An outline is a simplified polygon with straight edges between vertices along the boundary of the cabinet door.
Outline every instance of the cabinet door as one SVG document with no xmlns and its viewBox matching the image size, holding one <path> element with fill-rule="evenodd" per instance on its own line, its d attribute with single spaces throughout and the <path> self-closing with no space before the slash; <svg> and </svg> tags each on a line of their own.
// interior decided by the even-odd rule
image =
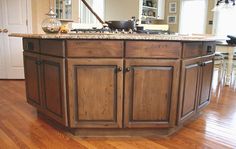
<svg viewBox="0 0 236 149">
<path fill-rule="evenodd" d="M 201 66 L 201 58 L 195 58 L 197 59 L 184 60 L 182 63 L 181 77 L 180 84 L 179 111 L 179 116 L 178 123 L 183 122 L 188 119 L 192 117 L 196 112 L 197 103 L 198 99 L 198 91 Z"/>
<path fill-rule="evenodd" d="M 64 125 L 67 125 L 67 112 L 66 99 L 65 78 L 65 61 L 63 58 L 59 58 L 47 56 L 41 56 L 41 73 L 42 93 L 42 99 L 44 107 L 44 114 L 48 115 L 50 117 L 60 123 Z"/>
<path fill-rule="evenodd" d="M 34 54 L 26 52 L 24 52 L 24 66 L 25 76 L 26 90 L 27 102 L 32 105 L 39 109 L 42 109 L 42 104 L 41 95 L 40 92 L 41 94 L 40 72 L 39 60 L 39 56 L 38 54 Z"/>
<path fill-rule="evenodd" d="M 128 128 L 164 128 L 171 127 L 175 126 L 178 92 L 179 65 L 179 60 L 127 60 L 125 66 L 126 66 L 125 81 L 125 115 L 124 113 L 125 127 Z"/>
<path fill-rule="evenodd" d="M 122 128 L 122 96 L 123 72 L 122 74 L 123 61 L 114 59 L 68 59 L 68 82 L 70 114 L 70 126 L 73 128 Z"/>
<path fill-rule="evenodd" d="M 202 74 L 200 82 L 201 85 L 199 101 L 198 105 L 198 109 L 200 110 L 206 106 L 210 102 L 211 88 L 212 84 L 213 70 L 214 65 L 213 61 L 213 57 L 211 56 L 209 57 L 207 57 L 203 58 L 203 65 L 201 70 L 202 72 Z"/>
</svg>

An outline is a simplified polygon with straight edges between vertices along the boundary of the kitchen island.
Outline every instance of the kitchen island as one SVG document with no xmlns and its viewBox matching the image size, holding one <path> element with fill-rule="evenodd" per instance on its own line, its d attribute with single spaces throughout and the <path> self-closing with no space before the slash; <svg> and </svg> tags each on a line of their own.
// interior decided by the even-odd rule
<svg viewBox="0 0 236 149">
<path fill-rule="evenodd" d="M 165 136 L 177 131 L 185 123 L 197 117 L 201 110 L 209 104 L 213 70 L 213 61 L 215 49 L 215 42 L 214 38 L 195 36 L 161 35 L 123 34 L 84 34 L 51 35 L 39 34 L 11 34 L 11 36 L 19 37 L 23 37 L 24 61 L 27 102 L 37 108 L 38 115 L 53 124 L 62 126 L 76 135 L 85 136 L 118 136 L 129 135 L 148 136 L 152 135 Z"/>
</svg>

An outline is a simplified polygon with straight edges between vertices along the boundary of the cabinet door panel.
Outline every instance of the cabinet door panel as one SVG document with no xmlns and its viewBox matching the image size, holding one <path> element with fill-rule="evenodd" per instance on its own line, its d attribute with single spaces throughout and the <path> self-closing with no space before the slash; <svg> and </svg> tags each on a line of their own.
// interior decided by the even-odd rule
<svg viewBox="0 0 236 149">
<path fill-rule="evenodd" d="M 208 57 L 210 58 L 207 58 L 203 61 L 204 65 L 202 68 L 202 72 L 201 87 L 199 103 L 199 108 L 205 107 L 210 101 L 211 86 L 212 82 L 213 70 L 213 61 L 212 57 Z"/>
<path fill-rule="evenodd" d="M 70 59 L 68 60 L 69 86 L 69 99 L 71 115 L 70 119 L 71 127 L 84 128 L 116 128 L 122 126 L 122 77 L 123 77 L 122 72 L 117 72 L 117 67 L 122 67 L 123 65 L 122 60 L 108 60 L 110 59 L 102 60 L 103 59 L 97 60 L 86 59 L 80 60 Z"/>
<path fill-rule="evenodd" d="M 42 108 L 42 102 L 40 92 L 41 92 L 40 85 L 41 87 L 40 80 L 40 72 L 39 65 L 37 65 L 37 63 L 39 60 L 39 55 L 35 54 L 27 53 L 29 52 L 24 52 L 24 66 L 25 76 L 26 90 L 27 102 L 32 105 L 40 109 Z"/>
<path fill-rule="evenodd" d="M 67 125 L 66 105 L 65 88 L 65 83 L 64 85 L 65 79 L 64 71 L 65 63 L 64 65 L 64 60 L 65 59 L 46 56 L 41 56 L 41 62 L 42 62 L 41 66 L 41 70 L 42 90 L 42 96 L 44 104 L 45 112 L 46 114 L 58 122 L 64 125 Z"/>
<path fill-rule="evenodd" d="M 178 84 L 179 60 L 128 60 L 126 62 L 126 68 L 130 68 L 130 72 L 126 72 L 125 79 L 125 127 L 130 128 L 144 128 L 167 127 L 171 127 L 175 125 L 176 113 L 177 98 L 178 90 Z"/>
<path fill-rule="evenodd" d="M 201 68 L 199 64 L 200 64 L 201 60 L 199 57 L 198 59 L 184 60 L 182 64 L 181 78 L 180 89 L 180 95 L 179 114 L 179 118 L 178 122 L 183 122 L 189 118 L 191 118 L 196 112 L 196 107 L 198 96 L 198 91 L 200 72 L 200 68 Z"/>
</svg>

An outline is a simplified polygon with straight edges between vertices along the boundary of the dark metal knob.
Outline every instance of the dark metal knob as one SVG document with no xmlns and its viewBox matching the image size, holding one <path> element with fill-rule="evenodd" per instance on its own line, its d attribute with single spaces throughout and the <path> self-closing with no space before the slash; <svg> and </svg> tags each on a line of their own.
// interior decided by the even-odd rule
<svg viewBox="0 0 236 149">
<path fill-rule="evenodd" d="M 40 61 L 36 61 L 35 64 L 37 65 L 41 65 L 42 62 Z"/>
<path fill-rule="evenodd" d="M 129 68 L 128 66 L 126 69 L 126 72 L 130 72 L 131 70 L 130 66 Z"/>
<path fill-rule="evenodd" d="M 0 29 L 0 33 L 2 33 L 2 29 Z"/>
<path fill-rule="evenodd" d="M 121 72 L 122 71 L 122 67 L 118 66 L 120 67 L 117 67 L 117 72 Z"/>
</svg>

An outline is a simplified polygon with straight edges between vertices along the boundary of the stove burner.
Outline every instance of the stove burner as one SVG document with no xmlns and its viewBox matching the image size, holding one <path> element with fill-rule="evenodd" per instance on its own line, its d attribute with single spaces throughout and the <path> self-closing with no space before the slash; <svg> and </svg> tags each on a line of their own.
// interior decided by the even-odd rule
<svg viewBox="0 0 236 149">
<path fill-rule="evenodd" d="M 98 28 L 95 28 L 91 29 L 76 29 L 70 30 L 77 33 L 103 33 L 119 34 L 155 34 L 159 35 L 168 34 L 172 34 L 168 31 L 160 30 L 142 30 L 134 31 L 130 30 L 130 31 L 121 30 L 115 29 L 117 30 L 112 30 L 108 28 L 96 29 Z"/>
</svg>

